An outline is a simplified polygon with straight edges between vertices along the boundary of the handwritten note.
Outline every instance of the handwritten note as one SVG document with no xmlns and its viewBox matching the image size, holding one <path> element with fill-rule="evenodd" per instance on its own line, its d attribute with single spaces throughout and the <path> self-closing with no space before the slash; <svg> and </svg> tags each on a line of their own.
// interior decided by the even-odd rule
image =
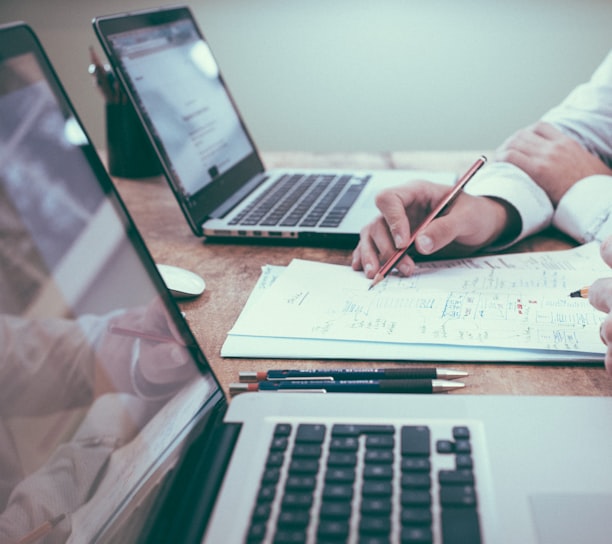
<svg viewBox="0 0 612 544">
<path fill-rule="evenodd" d="M 370 280 L 348 267 L 295 259 L 287 268 L 267 268 L 243 312 L 228 335 L 221 355 L 248 357 L 326 357 L 455 360 L 553 360 L 557 359 L 602 360 L 604 351 L 598 332 L 604 314 L 595 310 L 585 300 L 568 297 L 570 292 L 610 272 L 599 259 L 597 245 L 588 245 L 562 252 L 530 253 L 422 263 L 411 278 L 391 276 L 369 291 Z"/>
</svg>

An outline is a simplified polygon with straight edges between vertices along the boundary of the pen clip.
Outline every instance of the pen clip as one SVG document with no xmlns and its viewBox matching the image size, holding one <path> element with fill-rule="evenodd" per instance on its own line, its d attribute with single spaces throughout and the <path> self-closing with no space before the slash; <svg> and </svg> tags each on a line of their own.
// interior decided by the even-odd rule
<svg viewBox="0 0 612 544">
<path fill-rule="evenodd" d="M 273 392 L 278 393 L 316 393 L 318 394 L 323 393 L 327 393 L 327 390 L 323 389 L 280 389 Z"/>
<path fill-rule="evenodd" d="M 299 378 L 293 377 L 270 377 L 266 379 L 271 382 L 294 381 L 298 378 L 300 382 L 301 381 L 334 382 L 335 381 L 333 377 L 325 376 L 300 376 Z"/>
</svg>

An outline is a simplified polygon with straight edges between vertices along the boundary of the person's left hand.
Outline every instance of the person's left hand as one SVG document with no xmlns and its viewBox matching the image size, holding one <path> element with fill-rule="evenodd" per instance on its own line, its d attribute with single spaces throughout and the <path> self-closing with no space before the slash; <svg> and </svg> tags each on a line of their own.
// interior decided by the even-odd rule
<svg viewBox="0 0 612 544">
<path fill-rule="evenodd" d="M 499 162 L 507 162 L 516 166 L 528 174 L 548 195 L 552 203 L 556 207 L 562 197 L 576 182 L 589 176 L 598 174 L 612 175 L 612 170 L 596 156 L 588 151 L 578 142 L 546 122 L 539 122 L 517 132 L 504 142 L 496 152 L 495 159 Z"/>
<path fill-rule="evenodd" d="M 589 301 L 595 308 L 608 313 L 601 326 L 600 331 L 600 335 L 603 343 L 607 345 L 607 352 L 605 356 L 605 365 L 608 372 L 612 373 L 612 277 L 599 279 L 592 284 L 589 290 Z M 600 251 L 603 260 L 612 268 L 612 235 L 602 243 Z"/>
</svg>

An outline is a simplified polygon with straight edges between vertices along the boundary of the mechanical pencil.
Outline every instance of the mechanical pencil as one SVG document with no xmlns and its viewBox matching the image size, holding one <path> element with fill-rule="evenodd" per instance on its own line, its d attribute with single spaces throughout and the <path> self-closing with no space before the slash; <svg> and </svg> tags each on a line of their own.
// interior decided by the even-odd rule
<svg viewBox="0 0 612 544">
<path fill-rule="evenodd" d="M 241 382 L 251 382 L 283 380 L 310 380 L 317 381 L 348 380 L 413 379 L 455 379 L 467 376 L 467 372 L 457 370 L 430 368 L 391 368 L 369 369 L 350 368 L 334 369 L 311 369 L 289 370 L 269 370 L 260 372 L 254 371 L 239 371 L 239 378 Z"/>
<path fill-rule="evenodd" d="M 234 394 L 245 392 L 280 392 L 357 393 L 441 393 L 463 388 L 464 384 L 456 381 L 419 379 L 409 379 L 407 380 L 353 380 L 331 381 L 303 380 L 283 381 L 263 381 L 255 383 L 244 383 L 230 384 L 230 392 Z"/>
</svg>

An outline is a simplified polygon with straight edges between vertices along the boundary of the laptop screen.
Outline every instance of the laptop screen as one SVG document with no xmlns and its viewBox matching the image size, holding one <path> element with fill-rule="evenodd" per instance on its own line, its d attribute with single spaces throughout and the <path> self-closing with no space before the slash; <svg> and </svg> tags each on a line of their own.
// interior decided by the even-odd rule
<svg viewBox="0 0 612 544">
<path fill-rule="evenodd" d="M 234 195 L 241 186 L 263 170 L 252 141 L 224 82 L 210 48 L 197 27 L 188 8 L 172 9 L 113 16 L 97 19 L 95 27 L 126 88 L 142 117 L 180 202 L 189 208 L 189 215 L 203 218 L 202 222 L 210 215 L 225 213 L 225 199 Z M 220 205 L 223 210 L 214 212 Z"/>
<path fill-rule="evenodd" d="M 141 105 L 148 114 L 172 162 L 176 177 L 185 196 L 191 197 L 214 179 L 228 171 L 253 151 L 250 143 L 232 103 L 221 82 L 217 65 L 207 44 L 199 36 L 192 22 L 184 19 L 148 28 L 119 33 L 109 37 L 114 49 L 138 94 Z"/>
<path fill-rule="evenodd" d="M 23 25 L 0 28 L 0 330 L 0 542 L 21 542 L 37 531 L 44 536 L 36 542 L 95 541 L 112 527 L 125 543 L 138 532 L 165 472 L 178 456 L 178 446 L 193 424 L 196 415 L 219 398 L 219 388 L 178 309 L 171 301 L 140 238 L 115 195 L 97 157 L 29 29 Z"/>
</svg>

